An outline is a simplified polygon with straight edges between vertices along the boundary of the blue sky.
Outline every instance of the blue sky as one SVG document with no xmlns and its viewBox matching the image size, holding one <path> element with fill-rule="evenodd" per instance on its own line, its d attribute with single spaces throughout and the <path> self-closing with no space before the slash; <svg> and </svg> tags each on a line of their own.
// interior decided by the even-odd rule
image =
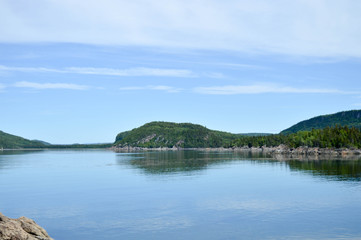
<svg viewBox="0 0 361 240">
<path fill-rule="evenodd" d="M 50 1 L 0 0 L 0 101 L 2 112 L 0 120 L 0 130 L 31 139 L 39 139 L 53 143 L 80 143 L 113 142 L 117 133 L 134 128 L 151 121 L 193 122 L 214 129 L 236 133 L 259 132 L 276 133 L 300 121 L 319 115 L 361 108 L 361 14 L 361 1 L 308 0 L 292 1 L 218 1 L 208 0 L 188 1 L 162 0 L 156 1 L 74 0 Z"/>
</svg>

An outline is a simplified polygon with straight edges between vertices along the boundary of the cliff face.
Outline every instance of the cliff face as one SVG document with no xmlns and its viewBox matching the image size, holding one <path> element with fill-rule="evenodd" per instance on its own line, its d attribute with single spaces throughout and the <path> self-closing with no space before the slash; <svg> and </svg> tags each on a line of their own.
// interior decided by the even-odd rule
<svg viewBox="0 0 361 240">
<path fill-rule="evenodd" d="M 47 233 L 44 229 L 35 223 L 35 221 L 25 217 L 21 217 L 17 219 L 12 219 L 7 217 L 0 213 L 0 239 L 3 240 L 53 240 Z"/>
</svg>

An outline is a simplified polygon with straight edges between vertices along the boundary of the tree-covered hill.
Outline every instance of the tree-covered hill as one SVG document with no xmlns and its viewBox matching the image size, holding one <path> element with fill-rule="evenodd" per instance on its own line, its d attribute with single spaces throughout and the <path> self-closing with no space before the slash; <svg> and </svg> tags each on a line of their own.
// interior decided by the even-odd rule
<svg viewBox="0 0 361 240">
<path fill-rule="evenodd" d="M 108 148 L 112 146 L 112 144 L 111 143 L 107 143 L 85 144 L 60 144 L 54 145 L 43 141 L 37 140 L 30 140 L 17 136 L 13 135 L 0 131 L 0 149 L 31 149 L 29 148 L 36 149 L 79 149 L 92 148 L 90 149 Z"/>
<path fill-rule="evenodd" d="M 337 125 L 342 126 L 354 127 L 361 129 L 361 110 L 352 110 L 350 111 L 346 111 L 340 112 L 333 114 L 318 116 L 298 123 L 294 125 L 289 128 L 282 131 L 281 134 L 286 134 L 295 133 L 299 131 L 309 131 L 313 129 L 323 129 L 327 127 L 333 127 Z"/>
<path fill-rule="evenodd" d="M 329 148 L 361 148 L 361 130 L 355 127 L 339 126 L 338 125 L 334 127 L 327 127 L 323 129 L 313 129 L 310 131 L 300 131 L 296 133 L 286 134 L 277 134 L 265 136 L 242 137 L 235 140 L 228 147 L 242 147 L 246 146 L 251 147 L 260 147 L 264 146 L 271 147 L 275 147 L 283 144 L 291 148 L 296 148 L 302 146 L 312 147 Z"/>
<path fill-rule="evenodd" d="M 171 147 L 192 148 L 215 147 L 221 147 L 229 143 L 233 140 L 239 137 L 239 135 L 235 134 L 207 129 L 207 128 L 200 125 L 188 123 L 157 122 L 150 122 L 138 128 L 136 128 L 130 131 L 119 133 L 116 138 L 115 145 L 119 147 L 131 146 L 132 147 L 145 147 L 149 148 L 166 147 L 173 148 Z"/>
<path fill-rule="evenodd" d="M 13 135 L 0 131 L 0 149 L 12 149 L 31 148 L 42 148 L 47 146 L 50 144 L 41 141 L 35 140 L 30 140 L 17 136 Z"/>
</svg>

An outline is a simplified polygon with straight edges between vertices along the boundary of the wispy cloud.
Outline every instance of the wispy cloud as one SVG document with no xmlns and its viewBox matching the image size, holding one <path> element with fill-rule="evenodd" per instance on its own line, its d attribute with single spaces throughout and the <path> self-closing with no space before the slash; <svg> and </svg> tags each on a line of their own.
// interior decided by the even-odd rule
<svg viewBox="0 0 361 240">
<path fill-rule="evenodd" d="M 124 91 L 143 90 L 152 90 L 163 91 L 171 93 L 176 93 L 182 91 L 182 89 L 180 88 L 170 87 L 172 86 L 157 85 L 159 86 L 148 86 L 142 87 L 134 86 L 118 88 L 121 90 Z"/>
<path fill-rule="evenodd" d="M 322 93 L 329 94 L 357 94 L 360 92 L 353 92 L 343 91 L 335 89 L 308 88 L 299 88 L 286 86 L 282 86 L 266 84 L 258 84 L 254 85 L 234 85 L 220 86 L 202 87 L 198 87 L 193 89 L 194 92 L 203 94 L 222 95 L 248 94 L 254 94 L 275 93 L 279 93 L 310 94 Z"/>
<path fill-rule="evenodd" d="M 218 62 L 219 63 L 215 62 L 217 63 L 209 63 L 211 64 L 220 66 L 234 69 L 238 69 L 261 70 L 269 69 L 269 68 L 264 66 L 258 65 L 246 64 L 236 63 Z"/>
<path fill-rule="evenodd" d="M 131 87 L 123 87 L 119 88 L 119 90 L 124 91 L 128 91 L 139 90 L 143 90 L 147 88 L 143 87 L 129 86 Z"/>
<path fill-rule="evenodd" d="M 67 69 L 66 67 L 65 72 L 71 73 L 84 74 L 104 75 L 121 76 L 150 76 L 173 77 L 193 77 L 196 75 L 192 71 L 188 70 L 180 69 L 171 69 L 149 68 L 144 68 L 144 67 L 125 69 L 100 68 L 84 68 L 72 67 Z"/>
<path fill-rule="evenodd" d="M 3 88 L 4 90 L 6 86 L 5 85 L 0 83 L 0 92 Z"/>
<path fill-rule="evenodd" d="M 7 71 L 24 72 L 42 72 L 46 73 L 49 72 L 55 72 L 62 73 L 66 71 L 61 70 L 48 68 L 40 67 L 12 67 L 1 65 L 0 66 L 0 71 Z"/>
<path fill-rule="evenodd" d="M 150 86 L 149 89 L 153 90 L 157 90 L 169 92 L 179 92 L 183 89 L 167 86 L 160 85 L 158 86 Z"/>
<path fill-rule="evenodd" d="M 40 67 L 12 67 L 0 65 L 0 71 L 30 72 L 47 73 L 64 73 L 73 74 L 96 75 L 105 75 L 127 77 L 145 76 L 168 77 L 180 77 L 187 78 L 196 77 L 196 74 L 189 70 L 183 69 L 173 69 L 151 68 L 146 68 L 142 67 L 125 69 L 104 68 L 84 67 L 69 67 L 61 69 L 48 68 Z"/>
<path fill-rule="evenodd" d="M 360 41 L 361 17 L 359 13 L 361 8 L 361 2 L 352 0 L 335 1 L 323 0 L 298 0 L 290 1 L 276 0 L 272 1 L 264 0 L 253 1 L 233 0 L 222 2 L 215 0 L 183 1 L 179 0 L 164 0 L 152 1 L 144 0 L 122 1 L 107 0 L 99 1 L 92 0 L 86 1 L 42 1 L 42 6 L 48 11 L 41 11 L 37 4 L 24 2 L 21 6 L 14 1 L 0 1 L 0 22 L 7 22 L 1 28 L 0 42 L 68 42 L 98 44 L 150 46 L 214 49 L 228 49 L 240 51 L 323 57 L 337 57 L 341 56 L 352 57 L 361 57 Z"/>
<path fill-rule="evenodd" d="M 83 85 L 74 84 L 66 83 L 38 83 L 32 82 L 22 81 L 14 84 L 14 87 L 23 88 L 29 88 L 42 90 L 45 89 L 59 89 L 78 90 L 86 90 L 90 88 L 89 86 Z"/>
</svg>

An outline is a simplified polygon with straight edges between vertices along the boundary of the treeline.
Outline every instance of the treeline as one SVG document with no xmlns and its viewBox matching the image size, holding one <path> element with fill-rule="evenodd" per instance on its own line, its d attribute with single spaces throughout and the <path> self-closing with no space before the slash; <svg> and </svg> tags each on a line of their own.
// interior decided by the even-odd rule
<svg viewBox="0 0 361 240">
<path fill-rule="evenodd" d="M 49 145 L 44 148 L 53 149 L 94 149 L 109 148 L 114 145 L 111 143 L 103 143 L 99 144 L 71 144 L 65 145 L 67 144 Z"/>
<path fill-rule="evenodd" d="M 323 129 L 313 129 L 310 131 L 301 131 L 296 133 L 285 135 L 287 134 L 278 134 L 266 136 L 252 137 L 243 137 L 233 141 L 228 147 L 242 147 L 246 146 L 251 147 L 259 147 L 266 146 L 271 147 L 278 146 L 282 144 L 286 145 L 291 148 L 296 148 L 302 146 L 314 147 L 327 148 L 361 148 L 361 133 L 360 129 L 354 127 L 340 126 L 338 125 L 334 127 L 327 127 Z"/>
</svg>

